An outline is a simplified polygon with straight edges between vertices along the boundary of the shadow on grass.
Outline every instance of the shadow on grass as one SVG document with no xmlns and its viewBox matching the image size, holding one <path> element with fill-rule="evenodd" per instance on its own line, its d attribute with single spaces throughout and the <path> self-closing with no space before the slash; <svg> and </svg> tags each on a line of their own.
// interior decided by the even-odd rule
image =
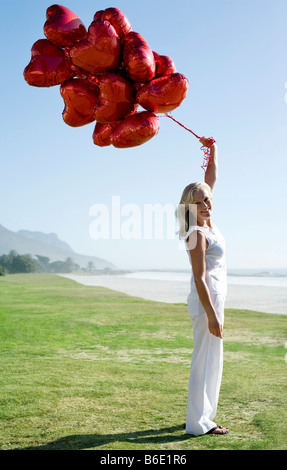
<svg viewBox="0 0 287 470">
<path fill-rule="evenodd" d="M 18 450 L 73 450 L 90 449 L 110 444 L 114 442 L 127 442 L 135 444 L 142 444 L 149 443 L 158 444 L 182 441 L 192 438 L 194 436 L 186 434 L 184 430 L 184 424 L 170 427 L 168 427 L 156 430 L 152 429 L 142 431 L 123 433 L 110 434 L 102 435 L 96 434 L 76 435 L 72 435 L 60 438 L 56 440 L 42 445 L 26 447 Z M 179 431 L 180 429 L 182 434 L 172 435 L 172 433 Z"/>
</svg>

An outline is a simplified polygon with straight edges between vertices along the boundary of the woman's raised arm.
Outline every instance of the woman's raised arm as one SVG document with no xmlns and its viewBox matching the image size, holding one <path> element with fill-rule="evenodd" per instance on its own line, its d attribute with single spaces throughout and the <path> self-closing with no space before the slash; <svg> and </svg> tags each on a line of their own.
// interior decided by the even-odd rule
<svg viewBox="0 0 287 470">
<path fill-rule="evenodd" d="M 210 148 L 210 158 L 205 174 L 205 182 L 210 186 L 212 193 L 213 193 L 216 183 L 218 179 L 218 170 L 217 151 L 217 147 L 216 143 L 212 143 L 213 141 L 214 140 L 208 138 L 202 137 L 200 141 L 204 147 Z"/>
</svg>

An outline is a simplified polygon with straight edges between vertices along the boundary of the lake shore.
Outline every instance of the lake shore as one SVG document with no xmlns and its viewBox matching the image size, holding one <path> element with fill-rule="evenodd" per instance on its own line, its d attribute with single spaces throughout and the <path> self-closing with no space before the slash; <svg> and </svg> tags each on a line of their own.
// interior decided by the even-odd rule
<svg viewBox="0 0 287 470">
<path fill-rule="evenodd" d="M 97 275 L 75 274 L 60 274 L 65 277 L 87 286 L 101 286 L 133 296 L 149 300 L 168 303 L 186 303 L 189 290 L 189 281 L 162 280 L 130 278 L 123 275 Z M 251 310 L 266 313 L 283 314 L 287 314 L 287 297 L 285 289 L 280 287 L 253 285 L 255 286 L 243 285 L 229 284 L 225 307 L 235 309 Z"/>
</svg>

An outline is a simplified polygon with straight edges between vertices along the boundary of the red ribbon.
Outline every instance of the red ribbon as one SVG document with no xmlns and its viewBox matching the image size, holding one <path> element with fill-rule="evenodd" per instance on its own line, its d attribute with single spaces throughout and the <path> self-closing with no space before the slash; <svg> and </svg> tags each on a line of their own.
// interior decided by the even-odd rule
<svg viewBox="0 0 287 470">
<path fill-rule="evenodd" d="M 185 129 L 190 132 L 197 138 L 199 139 L 200 137 L 196 134 L 190 129 L 189 129 L 182 124 L 176 120 L 169 114 L 166 113 L 164 116 L 169 118 L 171 119 Z"/>
<path fill-rule="evenodd" d="M 215 139 L 211 137 L 209 140 L 210 140 L 210 147 L 208 147 L 202 146 L 201 149 L 203 150 L 204 154 L 204 158 L 203 163 L 201 167 L 205 172 L 207 168 L 211 163 L 210 148 L 216 141 Z M 186 130 L 193 134 L 196 138 L 200 139 L 200 136 L 199 136 L 193 132 L 193 131 L 182 124 L 175 119 L 169 114 L 165 113 L 164 117 L 167 117 L 171 119 L 182 127 Z"/>
</svg>

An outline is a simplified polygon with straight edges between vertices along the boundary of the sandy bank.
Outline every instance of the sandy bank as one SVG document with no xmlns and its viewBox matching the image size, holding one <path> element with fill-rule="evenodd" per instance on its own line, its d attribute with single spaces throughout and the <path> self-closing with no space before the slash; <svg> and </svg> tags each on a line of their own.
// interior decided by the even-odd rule
<svg viewBox="0 0 287 470">
<path fill-rule="evenodd" d="M 62 276 L 70 279 L 87 286 L 101 286 L 133 296 L 155 301 L 170 303 L 186 303 L 189 290 L 189 282 L 152 280 L 127 278 L 123 276 L 113 275 L 86 275 L 64 274 Z M 226 308 L 243 309 L 258 311 L 268 313 L 287 314 L 287 298 L 286 291 L 280 287 L 253 286 L 243 285 L 229 285 L 226 303 Z"/>
</svg>

